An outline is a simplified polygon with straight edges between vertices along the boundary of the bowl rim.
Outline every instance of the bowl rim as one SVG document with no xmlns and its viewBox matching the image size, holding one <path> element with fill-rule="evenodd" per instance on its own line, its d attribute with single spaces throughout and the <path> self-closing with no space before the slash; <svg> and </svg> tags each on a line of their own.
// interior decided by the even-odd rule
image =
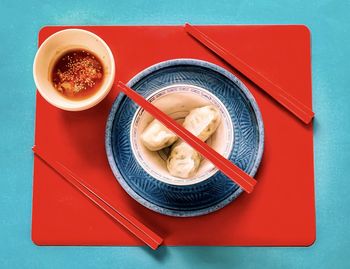
<svg viewBox="0 0 350 269">
<path fill-rule="evenodd" d="M 33 68 L 33 76 L 36 88 L 42 97 L 49 103 L 54 106 L 63 110 L 70 111 L 80 111 L 88 109 L 98 104 L 105 98 L 112 88 L 114 82 L 115 76 L 115 62 L 113 54 L 110 48 L 106 42 L 99 36 L 93 32 L 82 29 L 74 28 L 71 28 L 58 31 L 46 38 L 37 50 L 34 58 L 32 70 Z M 103 87 L 96 92 L 102 92 L 99 94 L 94 94 L 91 99 L 92 100 L 86 99 L 75 101 L 73 106 L 71 101 L 69 107 L 66 102 L 59 103 L 55 102 L 55 98 L 50 98 L 46 93 L 40 86 L 40 81 L 39 83 L 37 68 L 40 58 L 42 50 L 51 42 L 53 38 L 66 34 L 68 32 L 79 32 L 90 36 L 94 38 L 105 48 L 107 52 L 108 58 L 111 62 L 111 69 L 109 77 L 108 75 L 108 80 L 104 82 Z"/>
<path fill-rule="evenodd" d="M 132 152 L 136 160 L 143 169 L 151 176 L 158 180 L 170 185 L 179 186 L 188 186 L 196 184 L 202 182 L 206 180 L 218 172 L 218 168 L 214 167 L 210 169 L 207 175 L 203 175 L 200 177 L 194 177 L 190 179 L 185 179 L 177 178 L 169 174 L 168 178 L 167 176 L 161 176 L 168 179 L 164 180 L 158 178 L 156 173 L 152 173 L 150 168 L 145 168 L 144 164 L 139 160 L 139 156 L 135 152 L 135 146 L 133 142 L 133 130 L 134 129 L 130 128 L 130 143 Z M 220 99 L 216 97 L 213 93 L 199 86 L 182 83 L 177 83 L 168 85 L 159 89 L 155 91 L 144 99 L 148 100 L 159 93 L 164 91 L 170 88 L 179 87 L 189 87 L 198 89 L 203 92 L 211 96 L 219 105 L 223 109 L 225 114 L 229 116 L 227 109 Z M 229 156 L 233 150 L 234 140 L 234 130 L 233 126 L 232 121 L 229 121 L 229 128 L 232 135 L 232 138 L 230 142 L 229 147 L 227 151 L 227 155 Z M 131 126 L 135 125 L 135 121 L 137 116 L 143 108 L 139 106 L 134 114 L 131 122 Z M 182 92 L 188 92 L 187 90 Z M 227 158 L 227 156 L 223 157 Z"/>
<path fill-rule="evenodd" d="M 208 207 L 195 210 L 187 211 L 165 208 L 152 203 L 147 200 L 134 191 L 123 178 L 116 165 L 113 154 L 111 133 L 116 112 L 120 103 L 123 98 L 124 94 L 120 94 L 115 100 L 113 104 L 106 124 L 105 143 L 106 155 L 112 171 L 116 179 L 127 193 L 138 202 L 147 208 L 158 213 L 170 216 L 179 217 L 192 217 L 199 216 L 211 213 L 220 209 L 227 205 L 238 197 L 243 191 L 240 187 L 229 196 L 216 204 Z M 262 116 L 258 106 L 253 96 L 245 85 L 233 74 L 227 70 L 215 64 L 210 62 L 192 58 L 177 58 L 156 63 L 142 70 L 131 79 L 130 79 L 126 86 L 132 87 L 143 78 L 154 72 L 167 67 L 179 65 L 193 65 L 211 69 L 228 78 L 236 84 L 244 94 L 249 101 L 256 116 L 259 133 L 259 145 L 257 153 L 257 157 L 251 170 L 249 173 L 250 176 L 254 177 L 260 164 L 262 158 L 264 147 L 264 128 Z"/>
</svg>

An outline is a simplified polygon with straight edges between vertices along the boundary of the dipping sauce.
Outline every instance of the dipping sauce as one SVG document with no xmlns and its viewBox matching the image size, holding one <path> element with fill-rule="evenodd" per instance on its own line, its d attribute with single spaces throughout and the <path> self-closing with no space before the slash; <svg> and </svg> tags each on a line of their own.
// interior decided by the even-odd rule
<svg viewBox="0 0 350 269">
<path fill-rule="evenodd" d="M 102 83 L 104 75 L 103 67 L 101 61 L 92 53 L 86 50 L 76 49 L 67 52 L 60 57 L 54 65 L 51 76 L 53 84 L 56 90 L 69 99 L 78 100 L 87 98 L 93 95 L 100 87 Z"/>
</svg>

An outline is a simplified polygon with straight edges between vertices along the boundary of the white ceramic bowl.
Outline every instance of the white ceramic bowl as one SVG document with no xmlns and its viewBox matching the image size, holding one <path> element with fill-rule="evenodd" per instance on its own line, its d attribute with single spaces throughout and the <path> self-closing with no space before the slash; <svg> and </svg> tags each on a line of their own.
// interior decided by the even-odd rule
<svg viewBox="0 0 350 269">
<path fill-rule="evenodd" d="M 53 105 L 61 109 L 71 111 L 78 111 L 87 109 L 99 103 L 109 92 L 113 84 L 115 75 L 115 64 L 113 54 L 108 46 L 100 37 L 93 33 L 85 30 L 77 29 L 66 29 L 58 32 L 52 35 L 43 42 L 36 54 L 33 67 L 33 74 L 35 83 L 38 90 L 42 96 L 47 101 Z M 59 93 L 54 87 L 51 80 L 51 72 L 54 64 L 59 57 L 66 52 L 73 49 L 84 49 L 93 52 L 101 61 L 104 68 L 104 79 L 100 88 L 96 93 L 86 99 L 78 100 L 70 100 Z"/>
<path fill-rule="evenodd" d="M 204 89 L 196 86 L 181 84 L 176 84 L 161 89 L 155 92 L 146 98 L 150 102 L 174 119 L 181 123 L 188 114 L 190 110 L 207 105 L 213 105 L 219 110 L 221 117 L 221 122 L 215 133 L 205 142 L 222 155 L 227 158 L 232 150 L 234 139 L 234 132 L 232 122 L 229 114 L 227 110 L 220 100 L 215 95 Z M 170 149 L 165 149 L 158 152 L 149 151 L 142 143 L 140 137 L 143 131 L 154 118 L 147 112 L 140 108 L 136 112 L 131 123 L 130 138 L 132 151 L 137 161 L 145 171 L 153 177 L 165 183 L 176 185 L 191 185 L 206 180 L 218 171 L 212 163 L 205 159 L 203 159 L 197 172 L 192 178 L 184 179 L 172 176 L 168 171 L 166 165 L 166 159 Z"/>
</svg>

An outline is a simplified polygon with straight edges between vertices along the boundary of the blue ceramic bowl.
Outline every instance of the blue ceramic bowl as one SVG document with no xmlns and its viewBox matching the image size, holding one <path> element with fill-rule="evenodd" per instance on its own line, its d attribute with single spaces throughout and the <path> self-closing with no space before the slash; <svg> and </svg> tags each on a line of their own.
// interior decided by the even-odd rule
<svg viewBox="0 0 350 269">
<path fill-rule="evenodd" d="M 242 193 L 242 189 L 219 171 L 209 178 L 196 184 L 181 186 L 174 185 L 163 182 L 153 177 L 140 166 L 132 152 L 130 140 L 130 129 L 132 120 L 138 106 L 123 94 L 120 94 L 114 102 L 107 122 L 105 139 L 107 156 L 112 170 L 116 178 L 129 195 L 146 207 L 159 213 L 174 216 L 185 217 L 202 215 L 218 210 L 231 202 Z M 144 70 L 129 81 L 128 85 L 145 97 L 152 95 L 156 91 L 173 84 L 186 84 L 200 87 L 214 94 L 225 106 L 230 115 L 234 131 L 234 145 L 228 159 L 234 163 L 247 173 L 254 176 L 259 166 L 263 152 L 264 134 L 262 118 L 255 100 L 243 83 L 231 73 L 224 69 L 208 62 L 192 59 L 177 59 L 159 63 Z"/>
</svg>

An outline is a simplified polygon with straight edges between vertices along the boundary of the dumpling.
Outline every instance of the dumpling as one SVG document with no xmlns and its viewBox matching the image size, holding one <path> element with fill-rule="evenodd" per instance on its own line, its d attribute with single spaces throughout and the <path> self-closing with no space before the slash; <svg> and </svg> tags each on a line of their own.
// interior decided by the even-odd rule
<svg viewBox="0 0 350 269">
<path fill-rule="evenodd" d="M 163 125 L 157 120 L 155 119 L 148 125 L 144 131 L 141 136 L 141 140 L 144 145 L 150 150 L 153 151 L 157 151 L 162 149 L 171 145 L 176 141 L 178 137 Z"/>
<path fill-rule="evenodd" d="M 186 129 L 199 138 L 203 141 L 206 141 L 216 130 L 220 123 L 220 114 L 218 110 L 212 105 L 202 107 L 191 110 L 185 119 L 183 125 Z"/>
<path fill-rule="evenodd" d="M 201 161 L 201 157 L 199 153 L 186 143 L 182 141 L 178 141 L 177 143 L 172 146 L 171 152 L 167 160 L 167 167 L 170 174 L 176 177 L 184 178 L 188 178 L 193 176 L 197 171 Z M 205 142 L 216 130 L 220 123 L 220 115 L 218 111 L 215 107 L 210 105 L 204 107 L 193 109 L 187 116 L 184 121 L 183 125 L 186 129 L 199 138 Z"/>
<path fill-rule="evenodd" d="M 177 141 L 173 146 L 170 154 L 167 160 L 167 166 L 169 173 L 173 176 L 181 178 L 188 178 L 192 176 L 196 173 L 201 161 L 201 157 L 199 153 L 186 143 L 182 141 Z"/>
</svg>

